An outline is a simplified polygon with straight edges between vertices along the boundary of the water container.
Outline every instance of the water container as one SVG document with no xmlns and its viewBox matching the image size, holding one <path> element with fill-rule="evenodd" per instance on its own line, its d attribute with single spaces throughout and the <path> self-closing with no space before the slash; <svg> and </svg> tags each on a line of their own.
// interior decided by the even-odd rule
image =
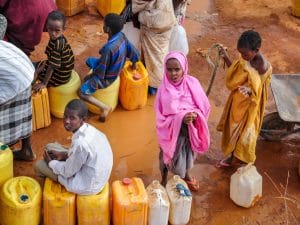
<svg viewBox="0 0 300 225">
<path fill-rule="evenodd" d="M 146 190 L 148 197 L 148 225 L 167 225 L 168 223 L 170 205 L 169 200 L 167 193 L 165 189 L 162 185 L 160 185 L 159 181 L 155 180 L 146 188 Z"/>
<path fill-rule="evenodd" d="M 107 183 L 104 187 L 101 192 L 95 195 L 77 195 L 77 224 L 80 225 L 110 225 L 110 217 L 109 196 L 109 183 Z"/>
<path fill-rule="evenodd" d="M 149 82 L 148 73 L 141 61 L 136 63 L 136 67 L 137 69 L 133 71 L 131 67 L 132 63 L 133 62 L 127 61 L 126 62 L 120 76 L 121 81 L 120 82 L 120 89 L 119 98 L 122 105 L 125 109 L 129 110 L 133 110 L 142 108 L 146 105 L 147 101 L 148 89 Z"/>
<path fill-rule="evenodd" d="M 143 183 L 140 178 L 134 178 L 130 179 L 128 178 L 121 181 L 118 180 L 113 182 L 112 187 L 113 214 L 113 225 L 147 225 L 147 216 L 148 200 L 146 191 Z"/>
<path fill-rule="evenodd" d="M 104 17 L 109 13 L 113 13 L 120 14 L 123 10 L 126 4 L 126 0 L 97 0 L 96 3 L 97 10 L 98 10 L 100 14 Z"/>
<path fill-rule="evenodd" d="M 84 10 L 85 6 L 85 0 L 56 0 L 56 4 L 59 10 L 63 12 L 65 16 L 71 16 L 76 14 Z"/>
<path fill-rule="evenodd" d="M 300 0 L 292 0 L 292 14 L 297 17 L 300 17 Z"/>
<path fill-rule="evenodd" d="M 94 97 L 105 104 L 111 107 L 113 111 L 115 109 L 118 103 L 118 99 L 120 83 L 120 78 L 118 75 L 118 77 L 111 85 L 104 89 L 98 89 L 92 96 Z M 92 112 L 96 114 L 100 114 L 101 112 L 97 107 L 88 103 L 87 102 L 88 108 L 91 112 Z"/>
<path fill-rule="evenodd" d="M 236 172 L 231 176 L 230 185 L 230 198 L 238 205 L 247 208 L 254 206 L 257 201 L 262 197 L 262 176 L 257 172 L 256 167 L 252 164 L 248 164 L 248 165 L 238 168 Z"/>
<path fill-rule="evenodd" d="M 4 182 L 9 179 L 13 177 L 13 156 L 12 152 L 8 146 L 3 144 L 0 142 L 0 181 L 0 188 Z"/>
<path fill-rule="evenodd" d="M 46 178 L 44 186 L 43 197 L 43 203 L 44 221 L 44 225 L 76 225 L 76 195 L 67 191 L 61 184 L 55 182 L 48 178 Z"/>
<path fill-rule="evenodd" d="M 77 94 L 77 92 L 80 87 L 81 82 L 79 76 L 75 70 L 72 70 L 71 78 L 69 82 L 63 85 L 62 85 L 55 87 L 49 87 L 48 89 L 49 93 L 50 111 L 52 115 L 58 118 L 63 118 L 65 107 L 71 100 L 79 98 Z"/>
<path fill-rule="evenodd" d="M 0 224 L 3 225 L 40 225 L 41 206 L 42 198 L 41 188 L 38 182 L 32 178 L 24 176 L 15 177 L 8 180 L 4 183 L 1 189 L 0 196 Z"/>
<path fill-rule="evenodd" d="M 192 200 L 192 196 L 184 196 L 180 193 L 176 187 L 176 185 L 181 184 L 188 190 L 189 190 L 187 185 L 184 180 L 181 179 L 178 175 L 174 175 L 167 183 L 166 188 L 166 190 L 168 194 L 170 202 L 170 209 L 169 220 L 170 224 L 175 225 L 184 225 L 188 223 L 189 221 L 191 210 Z"/>
<path fill-rule="evenodd" d="M 51 123 L 51 117 L 50 113 L 49 100 L 47 88 L 44 88 L 39 91 L 40 92 L 32 93 L 32 127 L 33 131 L 34 131 L 41 128 L 48 127 Z"/>
</svg>

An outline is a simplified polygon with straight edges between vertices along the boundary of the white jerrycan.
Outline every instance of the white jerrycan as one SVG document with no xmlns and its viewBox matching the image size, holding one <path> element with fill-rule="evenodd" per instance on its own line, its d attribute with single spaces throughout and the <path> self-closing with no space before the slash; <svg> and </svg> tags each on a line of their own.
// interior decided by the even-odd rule
<svg viewBox="0 0 300 225">
<path fill-rule="evenodd" d="M 169 220 L 170 224 L 175 225 L 185 225 L 189 222 L 191 210 L 192 200 L 191 192 L 189 190 L 187 185 L 184 180 L 181 179 L 178 175 L 174 175 L 167 183 L 166 188 L 169 198 L 170 202 L 170 209 Z"/>
<path fill-rule="evenodd" d="M 247 208 L 254 206 L 257 201 L 262 197 L 262 177 L 257 171 L 255 166 L 251 163 L 248 164 L 248 165 L 238 168 L 236 172 L 231 176 L 230 185 L 230 197 L 233 201 L 235 203 L 240 206 Z"/>
<path fill-rule="evenodd" d="M 154 180 L 146 189 L 146 190 L 148 197 L 148 225 L 167 225 L 168 221 L 170 205 L 169 199 L 166 191 L 164 187 L 160 184 L 158 180 Z"/>
</svg>

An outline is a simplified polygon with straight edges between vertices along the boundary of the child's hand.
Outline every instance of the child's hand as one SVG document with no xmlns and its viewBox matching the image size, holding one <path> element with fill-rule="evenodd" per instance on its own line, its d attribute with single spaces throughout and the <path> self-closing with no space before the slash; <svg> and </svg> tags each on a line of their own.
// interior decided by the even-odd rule
<svg viewBox="0 0 300 225">
<path fill-rule="evenodd" d="M 228 58 L 227 50 L 228 49 L 224 47 L 224 46 L 220 44 L 218 45 L 219 55 L 223 58 Z"/>
<path fill-rule="evenodd" d="M 193 112 L 190 112 L 186 114 L 183 119 L 183 122 L 188 125 L 192 123 L 192 122 L 196 120 L 197 116 L 197 114 Z"/>
<path fill-rule="evenodd" d="M 66 152 L 62 152 L 53 150 L 48 150 L 47 152 L 49 156 L 50 156 L 52 160 L 64 161 L 66 160 L 68 156 Z"/>
<path fill-rule="evenodd" d="M 49 155 L 47 151 L 44 151 L 43 157 L 46 163 L 49 164 L 49 163 L 52 159 L 50 155 Z"/>
<path fill-rule="evenodd" d="M 251 97 L 249 96 L 253 93 L 252 92 L 251 88 L 250 88 L 246 86 L 239 86 L 238 89 L 240 93 L 241 93 L 246 97 Z"/>
<path fill-rule="evenodd" d="M 40 89 L 45 88 L 47 87 L 42 83 L 37 83 L 33 85 L 32 90 L 36 92 L 38 92 Z"/>
</svg>

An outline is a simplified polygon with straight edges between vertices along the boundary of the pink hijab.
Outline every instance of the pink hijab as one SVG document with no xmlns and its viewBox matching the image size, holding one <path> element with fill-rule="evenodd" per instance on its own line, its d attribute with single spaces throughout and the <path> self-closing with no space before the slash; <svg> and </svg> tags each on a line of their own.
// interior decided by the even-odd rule
<svg viewBox="0 0 300 225">
<path fill-rule="evenodd" d="M 164 76 L 161 85 L 159 86 L 155 101 L 156 121 L 156 126 L 159 145 L 163 152 L 163 159 L 165 164 L 168 164 L 173 157 L 175 152 L 177 140 L 185 114 L 189 112 L 196 112 L 198 116 L 194 122 L 188 126 L 189 137 L 192 149 L 195 153 L 203 153 L 207 151 L 210 143 L 210 136 L 207 121 L 210 110 L 210 105 L 208 99 L 199 82 L 197 79 L 187 74 L 188 72 L 188 62 L 186 57 L 183 53 L 176 51 L 167 54 L 164 63 Z M 179 61 L 183 71 L 183 75 L 182 79 L 179 83 L 175 84 L 170 81 L 167 76 L 166 62 L 171 58 L 175 58 Z"/>
</svg>

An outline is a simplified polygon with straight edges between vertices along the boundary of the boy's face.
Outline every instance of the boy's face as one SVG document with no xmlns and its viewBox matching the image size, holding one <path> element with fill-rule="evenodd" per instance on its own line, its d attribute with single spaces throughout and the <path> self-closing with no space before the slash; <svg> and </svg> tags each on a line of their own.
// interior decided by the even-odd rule
<svg viewBox="0 0 300 225">
<path fill-rule="evenodd" d="M 79 117 L 78 115 L 78 111 L 77 110 L 73 110 L 66 108 L 64 112 L 64 115 L 63 120 L 65 129 L 70 132 L 75 132 L 81 127 L 84 122 L 84 119 Z"/>
<path fill-rule="evenodd" d="M 47 22 L 46 28 L 47 28 L 48 33 L 51 40 L 55 40 L 63 34 L 64 30 L 63 21 L 59 20 L 53 20 L 49 19 Z"/>
<path fill-rule="evenodd" d="M 247 61 L 251 61 L 256 55 L 258 51 L 259 50 L 253 50 L 246 48 L 238 48 L 238 50 L 240 53 L 243 59 Z"/>
</svg>

